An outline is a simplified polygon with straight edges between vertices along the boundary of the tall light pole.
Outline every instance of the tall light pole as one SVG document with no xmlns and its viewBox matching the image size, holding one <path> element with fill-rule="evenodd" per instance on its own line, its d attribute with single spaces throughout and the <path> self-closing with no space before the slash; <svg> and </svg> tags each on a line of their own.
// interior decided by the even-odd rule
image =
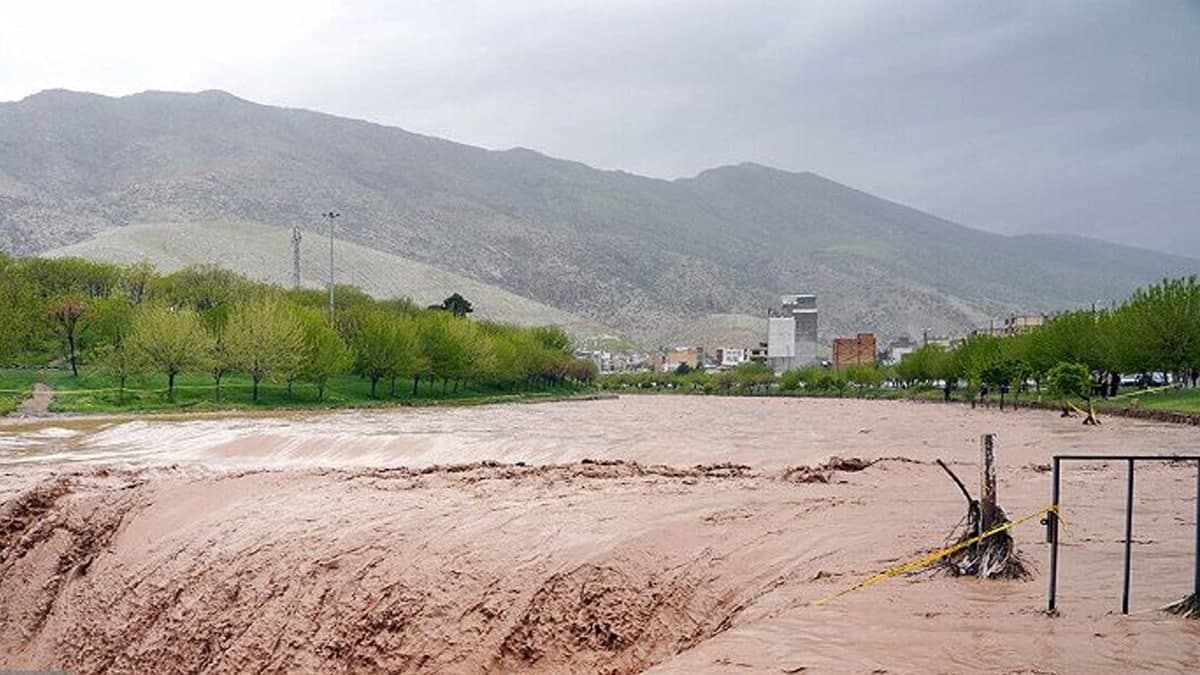
<svg viewBox="0 0 1200 675">
<path fill-rule="evenodd" d="M 293 252 L 293 289 L 299 289 L 301 284 L 300 265 L 300 249 L 302 237 L 301 231 L 299 227 L 294 227 L 292 235 Z"/>
<path fill-rule="evenodd" d="M 329 316 L 331 325 L 334 319 L 334 219 L 340 216 L 340 213 L 330 211 L 322 214 L 322 217 L 327 218 L 329 222 L 330 259 L 329 274 Z"/>
</svg>

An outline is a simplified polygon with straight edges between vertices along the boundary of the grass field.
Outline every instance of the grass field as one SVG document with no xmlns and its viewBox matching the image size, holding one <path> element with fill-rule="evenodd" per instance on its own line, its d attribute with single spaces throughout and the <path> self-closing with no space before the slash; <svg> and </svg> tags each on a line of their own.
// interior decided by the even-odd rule
<svg viewBox="0 0 1200 675">
<path fill-rule="evenodd" d="M 1126 394 L 1118 398 L 1104 402 L 1097 407 L 1123 409 L 1129 407 L 1137 407 L 1143 409 L 1168 411 L 1189 414 L 1200 414 L 1200 388 L 1169 388 L 1159 390 Z"/>
<path fill-rule="evenodd" d="M 16 410 L 22 400 L 28 396 L 36 379 L 36 371 L 24 370 L 6 370 L 0 369 L 0 415 L 8 414 Z"/>
<path fill-rule="evenodd" d="M 1157 410 L 1196 415 L 1200 414 L 1200 388 L 1164 388 L 1141 390 L 1129 388 L 1122 389 L 1120 395 L 1111 399 L 1093 398 L 1092 403 L 1098 411 L 1111 411 L 1138 408 L 1145 410 Z M 940 389 L 913 390 L 912 397 L 930 401 L 943 401 L 943 395 Z M 1014 402 L 1018 405 L 1033 402 L 1056 403 L 1044 395 L 1034 392 L 1025 392 Z M 970 401 L 970 391 L 959 389 L 953 392 L 953 400 L 965 403 Z M 999 396 L 993 393 L 989 398 L 991 405 L 998 405 Z M 1011 403 L 1015 400 L 1009 395 L 1006 400 Z"/>
<path fill-rule="evenodd" d="M 219 401 L 212 378 L 201 375 L 181 375 L 176 378 L 175 401 L 168 399 L 165 376 L 142 377 L 128 382 L 123 392 L 112 377 L 82 371 L 78 378 L 63 370 L 0 370 L 0 414 L 11 412 L 29 395 L 35 382 L 44 382 L 56 391 L 51 412 L 89 413 L 241 409 L 319 408 L 328 407 L 368 407 L 427 404 L 442 401 L 465 402 L 503 400 L 576 393 L 580 389 L 569 385 L 516 390 L 466 381 L 455 392 L 453 381 L 444 389 L 441 380 L 434 383 L 422 381 L 418 394 L 412 396 L 412 379 L 397 379 L 395 396 L 390 395 L 391 385 L 389 381 L 380 382 L 377 399 L 370 396 L 370 381 L 354 375 L 337 376 L 329 382 L 323 398 L 318 399 L 316 386 L 305 383 L 296 383 L 290 395 L 285 384 L 273 382 L 260 384 L 258 402 L 252 400 L 252 384 L 248 377 L 233 375 L 223 378 Z"/>
</svg>

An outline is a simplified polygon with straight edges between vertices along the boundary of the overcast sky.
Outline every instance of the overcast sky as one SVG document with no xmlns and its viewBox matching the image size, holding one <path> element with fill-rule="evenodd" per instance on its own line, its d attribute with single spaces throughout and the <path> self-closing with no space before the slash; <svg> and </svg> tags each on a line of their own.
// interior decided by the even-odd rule
<svg viewBox="0 0 1200 675">
<path fill-rule="evenodd" d="M 609 0 L 585 3 L 527 0 L 460 2 L 382 0 L 5 0 L 0 32 L 0 100 L 14 100 L 53 86 L 122 96 L 146 89 L 223 89 L 257 102 L 301 107 L 372 120 L 489 148 L 527 147 L 597 166 L 668 178 L 692 175 L 708 167 L 749 160 L 792 170 L 807 170 L 972 226 L 1003 232 L 1071 232 L 1200 257 L 1200 0 L 1080 1 L 916 0 L 803 2 Z"/>
</svg>

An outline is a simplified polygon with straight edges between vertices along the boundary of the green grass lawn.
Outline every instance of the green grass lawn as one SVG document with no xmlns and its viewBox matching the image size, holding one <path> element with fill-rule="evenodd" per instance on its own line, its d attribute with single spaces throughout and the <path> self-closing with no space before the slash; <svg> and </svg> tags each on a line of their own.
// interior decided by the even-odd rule
<svg viewBox="0 0 1200 675">
<path fill-rule="evenodd" d="M 391 382 L 381 381 L 376 398 L 370 396 L 370 381 L 352 374 L 331 378 L 323 398 L 319 399 L 316 386 L 306 383 L 296 383 L 290 396 L 284 383 L 264 382 L 260 384 L 258 401 L 252 400 L 252 382 L 247 376 L 231 375 L 222 379 L 220 401 L 211 377 L 189 374 L 177 376 L 174 401 L 168 399 L 166 376 L 148 376 L 129 380 L 123 393 L 114 378 L 82 370 L 77 379 L 67 370 L 0 370 L 0 413 L 12 412 L 30 392 L 35 382 L 44 382 L 56 391 L 51 411 L 80 413 L 254 409 L 393 406 L 406 404 L 421 405 L 439 402 L 485 402 L 576 393 L 581 389 L 571 386 L 514 389 L 464 381 L 456 392 L 452 381 L 444 390 L 442 381 L 431 383 L 422 380 L 418 394 L 412 396 L 412 379 L 397 379 L 395 397 L 390 395 Z"/>
<path fill-rule="evenodd" d="M 0 369 L 0 415 L 7 414 L 17 409 L 21 401 L 30 395 L 34 382 L 38 380 L 38 371 L 32 370 L 21 370 L 17 369 L 9 370 Z"/>
<path fill-rule="evenodd" d="M 1097 407 L 1122 409 L 1133 406 L 1136 400 L 1136 407 L 1153 410 L 1160 410 L 1190 414 L 1200 414 L 1200 388 L 1188 388 L 1176 389 L 1172 388 L 1140 393 L 1131 393 L 1125 394 L 1120 398 L 1105 402 Z"/>
</svg>

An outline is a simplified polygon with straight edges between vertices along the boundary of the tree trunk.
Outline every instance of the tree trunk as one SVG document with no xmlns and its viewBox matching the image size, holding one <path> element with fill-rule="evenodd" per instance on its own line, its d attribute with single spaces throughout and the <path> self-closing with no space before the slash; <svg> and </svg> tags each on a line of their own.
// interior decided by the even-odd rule
<svg viewBox="0 0 1200 675">
<path fill-rule="evenodd" d="M 371 385 L 371 398 L 376 398 L 376 392 L 378 380 L 380 379 L 379 376 L 374 376 L 374 375 L 370 377 Z"/>
<path fill-rule="evenodd" d="M 260 377 L 252 375 L 252 402 L 258 402 L 259 398 L 259 387 Z"/>
<path fill-rule="evenodd" d="M 168 397 L 171 402 L 175 402 L 174 392 L 174 388 L 175 372 L 168 372 Z"/>
<path fill-rule="evenodd" d="M 396 395 L 396 384 L 397 376 L 392 374 L 390 382 L 390 396 L 394 398 Z"/>
<path fill-rule="evenodd" d="M 411 397 L 417 396 L 421 377 L 418 373 L 413 378 L 413 383 L 411 391 Z"/>
<path fill-rule="evenodd" d="M 323 400 L 325 387 L 325 381 L 322 379 L 318 379 L 316 383 L 318 391 L 318 400 Z"/>
<path fill-rule="evenodd" d="M 215 385 L 215 393 L 216 399 L 219 403 L 222 399 L 221 390 L 221 384 L 222 374 L 218 373 L 214 375 Z"/>
<path fill-rule="evenodd" d="M 70 328 L 68 333 L 69 355 L 73 376 L 78 377 L 74 328 Z"/>
</svg>

